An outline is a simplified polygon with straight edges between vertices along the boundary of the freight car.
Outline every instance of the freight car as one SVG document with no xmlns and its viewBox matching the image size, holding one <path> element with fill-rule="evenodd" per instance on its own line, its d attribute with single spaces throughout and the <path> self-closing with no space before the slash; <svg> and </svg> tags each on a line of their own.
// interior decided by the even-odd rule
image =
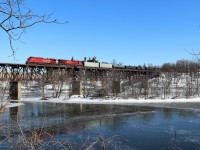
<svg viewBox="0 0 200 150">
<path fill-rule="evenodd" d="M 98 68 L 99 68 L 99 63 L 97 62 L 83 62 L 84 66 L 85 67 Z"/>
<path fill-rule="evenodd" d="M 52 58 L 48 58 L 36 57 L 32 57 L 34 56 L 30 57 L 27 59 L 26 64 L 41 64 L 56 65 L 57 64 L 56 59 Z"/>
<path fill-rule="evenodd" d="M 99 67 L 102 68 L 113 68 L 112 64 L 104 62 L 100 63 L 99 62 Z"/>
<path fill-rule="evenodd" d="M 147 68 L 145 66 L 145 68 L 141 66 L 132 66 L 128 65 L 130 66 L 125 66 L 126 69 L 135 70 L 146 70 Z"/>
<path fill-rule="evenodd" d="M 98 62 L 98 61 L 95 56 L 91 59 L 89 57 L 89 61 L 85 56 L 84 60 L 83 65 L 84 63 L 84 67 L 97 68 L 113 68 L 112 64 L 105 62 L 101 62 L 103 63 Z"/>
<path fill-rule="evenodd" d="M 113 68 L 112 65 L 113 64 L 106 63 L 92 62 L 84 62 L 84 67 L 97 68 Z"/>
</svg>

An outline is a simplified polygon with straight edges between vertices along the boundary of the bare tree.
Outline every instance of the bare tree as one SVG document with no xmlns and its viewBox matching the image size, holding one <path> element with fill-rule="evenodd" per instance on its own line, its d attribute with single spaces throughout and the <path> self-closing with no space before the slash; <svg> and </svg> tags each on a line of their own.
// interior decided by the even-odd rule
<svg viewBox="0 0 200 150">
<path fill-rule="evenodd" d="M 0 29 L 2 29 L 7 35 L 9 40 L 10 46 L 10 47 L 12 50 L 12 55 L 15 56 L 15 50 L 13 46 L 13 42 L 16 41 L 18 41 L 26 30 L 27 29 L 37 24 L 42 23 L 56 23 L 60 24 L 57 19 L 52 19 L 52 17 L 53 13 L 41 15 L 39 15 L 35 13 L 30 9 L 26 9 L 26 7 L 24 7 L 24 0 L 0 0 Z"/>
<path fill-rule="evenodd" d="M 112 65 L 120 67 L 118 66 L 121 66 L 122 68 L 123 64 L 122 62 L 117 62 L 114 58 L 111 63 L 112 63 Z"/>
</svg>

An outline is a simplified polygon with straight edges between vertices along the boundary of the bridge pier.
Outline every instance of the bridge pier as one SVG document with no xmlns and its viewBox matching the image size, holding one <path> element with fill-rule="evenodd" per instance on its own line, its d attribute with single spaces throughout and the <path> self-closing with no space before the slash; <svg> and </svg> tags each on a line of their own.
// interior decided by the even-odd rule
<svg viewBox="0 0 200 150">
<path fill-rule="evenodd" d="M 82 81 L 73 81 L 72 86 L 72 95 L 83 95 L 83 85 Z"/>
<path fill-rule="evenodd" d="M 21 98 L 21 82 L 19 81 L 11 81 L 10 83 L 9 92 L 9 96 L 11 100 L 20 100 Z"/>
<path fill-rule="evenodd" d="M 121 92 L 121 85 L 120 81 L 113 81 L 113 82 L 112 88 L 113 96 L 117 96 L 117 94 Z"/>
</svg>

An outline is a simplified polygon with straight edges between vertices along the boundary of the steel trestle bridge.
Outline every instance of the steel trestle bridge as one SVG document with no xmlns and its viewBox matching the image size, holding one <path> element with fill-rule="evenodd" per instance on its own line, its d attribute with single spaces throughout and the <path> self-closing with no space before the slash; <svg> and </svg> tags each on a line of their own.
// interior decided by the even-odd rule
<svg viewBox="0 0 200 150">
<path fill-rule="evenodd" d="M 76 80 L 80 80 L 85 77 L 86 78 L 100 78 L 108 76 L 112 76 L 112 78 L 124 79 L 128 79 L 130 80 L 134 78 L 151 78 L 159 76 L 159 70 L 151 69 L 137 69 L 115 68 L 97 68 L 81 67 L 58 65 L 54 65 L 32 64 L 25 64 L 5 63 L 0 63 L 0 80 L 3 81 L 24 81 L 24 80 L 28 81 L 41 80 L 39 79 L 50 80 L 68 80 L 69 78 L 73 78 Z"/>
</svg>

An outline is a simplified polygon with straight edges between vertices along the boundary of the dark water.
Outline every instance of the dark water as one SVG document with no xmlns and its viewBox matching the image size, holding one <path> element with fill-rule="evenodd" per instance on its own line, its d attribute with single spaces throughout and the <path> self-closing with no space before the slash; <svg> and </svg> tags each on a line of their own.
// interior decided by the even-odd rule
<svg viewBox="0 0 200 150">
<path fill-rule="evenodd" d="M 73 149 L 81 149 L 81 146 L 88 141 L 93 142 L 97 139 L 100 141 L 107 141 L 107 149 L 140 149 L 145 150 L 154 149 L 173 149 L 173 145 L 176 131 L 176 145 L 181 148 L 186 150 L 193 149 L 200 149 L 200 110 L 184 110 L 161 108 L 130 106 L 99 105 L 63 104 L 41 103 L 27 103 L 23 106 L 7 109 L 1 116 L 1 122 L 2 122 L 11 128 L 15 128 L 14 124 L 20 119 L 20 127 L 25 131 L 33 131 L 40 132 L 41 129 L 47 131 L 50 135 L 52 134 L 57 139 L 61 141 L 67 141 L 77 146 Z M 17 137 L 17 131 L 10 135 Z M 99 145 L 94 148 L 100 149 Z M 5 141 L 4 146 L 7 145 Z"/>
</svg>

